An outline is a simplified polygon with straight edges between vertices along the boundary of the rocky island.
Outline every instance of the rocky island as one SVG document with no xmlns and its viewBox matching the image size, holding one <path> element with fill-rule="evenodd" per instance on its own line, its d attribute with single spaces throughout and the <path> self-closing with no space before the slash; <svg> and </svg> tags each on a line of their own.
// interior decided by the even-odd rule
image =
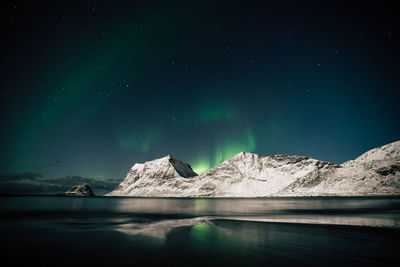
<svg viewBox="0 0 400 267">
<path fill-rule="evenodd" d="M 64 193 L 65 196 L 95 196 L 95 195 L 92 190 L 88 184 L 82 184 L 80 185 L 74 186 L 74 187 Z"/>
</svg>

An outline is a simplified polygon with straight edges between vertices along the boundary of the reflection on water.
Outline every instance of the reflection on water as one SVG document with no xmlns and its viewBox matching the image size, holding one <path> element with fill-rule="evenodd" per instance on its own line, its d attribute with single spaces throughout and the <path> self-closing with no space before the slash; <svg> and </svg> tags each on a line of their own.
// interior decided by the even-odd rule
<svg viewBox="0 0 400 267">
<path fill-rule="evenodd" d="M 0 233 L 3 239 L 8 245 L 3 252 L 7 261 L 17 264 L 46 264 L 63 259 L 62 264 L 68 265 L 76 263 L 94 265 L 136 264 L 203 265 L 280 265 L 335 266 L 344 264 L 381 265 L 399 265 L 397 254 L 400 248 L 400 198 L 367 197 L 361 198 L 309 198 L 255 199 L 176 199 L 99 197 L 93 198 L 43 197 L 1 197 L 0 202 Z M 66 250 L 73 258 L 64 258 Z"/>
<path fill-rule="evenodd" d="M 205 217 L 199 217 L 197 218 L 189 219 L 167 220 L 158 221 L 150 223 L 130 223 L 120 224 L 115 227 L 115 230 L 129 235 L 143 235 L 149 237 L 158 239 L 160 241 L 165 241 L 168 233 L 173 229 L 178 227 L 202 225 L 206 223 L 210 224 L 209 218 Z"/>
<path fill-rule="evenodd" d="M 315 215 L 295 215 L 273 216 L 242 217 L 239 216 L 235 217 L 225 217 L 225 219 L 244 221 L 279 223 L 292 223 L 313 224 L 336 225 L 358 226 L 375 227 L 400 228 L 400 222 L 398 216 L 394 216 L 385 214 L 380 215 L 382 216 L 377 217 L 370 215 L 349 216 L 331 215 L 327 216 Z"/>
<path fill-rule="evenodd" d="M 117 210 L 121 212 L 132 212 L 166 214 L 172 214 L 190 216 L 207 216 L 206 220 L 223 219 L 264 222 L 300 223 L 315 224 L 327 224 L 382 227 L 400 228 L 400 199 L 396 198 L 389 199 L 381 198 L 327 198 L 257 199 L 137 199 L 125 198 L 118 202 Z"/>
</svg>

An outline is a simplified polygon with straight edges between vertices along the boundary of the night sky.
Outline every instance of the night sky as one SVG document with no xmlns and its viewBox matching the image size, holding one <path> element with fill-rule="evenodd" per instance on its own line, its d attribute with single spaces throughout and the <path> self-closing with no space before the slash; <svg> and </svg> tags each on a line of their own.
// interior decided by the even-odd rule
<svg viewBox="0 0 400 267">
<path fill-rule="evenodd" d="M 48 177 L 75 175 L 105 179 L 122 179 L 133 164 L 169 154 L 192 165 L 196 172 L 201 173 L 241 151 L 255 152 L 262 155 L 291 154 L 307 156 L 338 163 L 354 158 L 367 150 L 400 139 L 400 64 L 400 44 L 398 11 L 387 1 L 270 1 L 8 1 L 2 2 L 2 39 L 0 102 L 1 135 L 0 173 L 36 172 Z"/>
</svg>

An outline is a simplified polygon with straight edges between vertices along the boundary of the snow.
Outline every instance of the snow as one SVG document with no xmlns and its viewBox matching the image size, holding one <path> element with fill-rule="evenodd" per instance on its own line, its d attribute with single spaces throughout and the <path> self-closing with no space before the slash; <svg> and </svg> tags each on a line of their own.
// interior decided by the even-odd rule
<svg viewBox="0 0 400 267">
<path fill-rule="evenodd" d="M 377 148 L 372 149 L 366 152 L 354 160 L 348 161 L 341 165 L 347 165 L 355 163 L 363 163 L 367 162 L 383 160 L 392 159 L 399 159 L 400 157 L 400 141 L 397 141 Z"/>
<path fill-rule="evenodd" d="M 165 157 L 133 166 L 128 173 L 124 181 L 113 191 L 107 195 L 114 196 L 174 197 L 251 197 L 274 196 L 305 196 L 338 195 L 394 194 L 400 193 L 400 141 L 399 141 L 369 151 L 354 160 L 338 165 L 311 158 L 299 156 L 283 155 L 262 156 L 257 154 L 242 152 L 225 161 L 198 177 L 189 165 L 170 156 Z"/>
<path fill-rule="evenodd" d="M 318 180 L 314 177 L 303 177 L 278 194 L 285 196 L 290 195 L 361 195 L 400 194 L 400 140 L 393 143 L 377 148 L 368 151 L 357 158 L 339 165 L 338 168 L 321 170 L 318 174 Z"/>
<path fill-rule="evenodd" d="M 169 184 L 176 180 L 176 178 L 184 179 L 198 175 L 193 171 L 189 165 L 173 158 L 169 154 L 165 157 L 161 158 L 141 164 L 136 163 L 129 171 L 124 181 L 113 191 L 108 194 L 110 196 L 129 195 L 137 195 L 144 196 L 151 194 L 154 196 L 151 191 L 157 192 L 157 185 L 163 186 L 165 184 Z M 153 186 L 153 190 L 149 190 L 149 186 Z"/>
</svg>

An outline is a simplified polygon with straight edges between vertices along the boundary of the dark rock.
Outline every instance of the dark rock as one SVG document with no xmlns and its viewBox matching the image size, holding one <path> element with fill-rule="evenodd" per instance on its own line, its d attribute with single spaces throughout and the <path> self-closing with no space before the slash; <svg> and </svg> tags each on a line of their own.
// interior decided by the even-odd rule
<svg viewBox="0 0 400 267">
<path fill-rule="evenodd" d="M 88 184 L 80 184 L 82 185 L 78 185 L 65 192 L 64 195 L 69 196 L 95 196 L 92 190 Z"/>
<path fill-rule="evenodd" d="M 390 175 L 394 175 L 398 172 L 400 172 L 400 165 L 396 165 L 392 164 L 392 165 L 385 167 L 380 168 L 376 170 L 377 173 L 384 176 Z"/>
</svg>

